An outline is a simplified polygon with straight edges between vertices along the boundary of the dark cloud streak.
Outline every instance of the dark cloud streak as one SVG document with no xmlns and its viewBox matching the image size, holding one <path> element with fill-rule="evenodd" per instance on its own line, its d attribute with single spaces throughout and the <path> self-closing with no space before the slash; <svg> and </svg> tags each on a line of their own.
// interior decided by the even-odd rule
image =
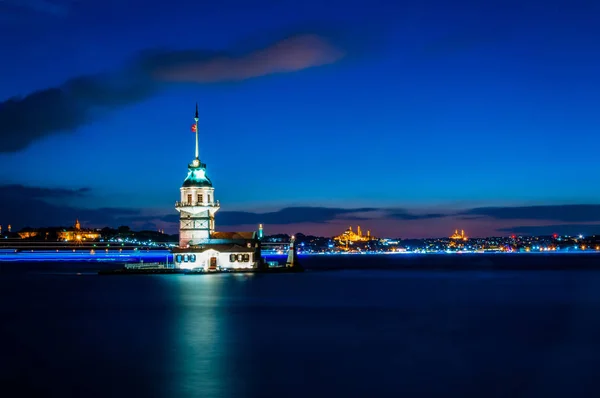
<svg viewBox="0 0 600 398">
<path fill-rule="evenodd" d="M 65 205 L 48 203 L 53 200 L 65 200 L 87 196 L 91 191 L 86 188 L 72 190 L 60 188 L 52 188 L 30 187 L 19 185 L 2 185 L 0 189 L 0 224 L 6 225 L 11 224 L 17 229 L 28 226 L 33 227 L 73 225 L 75 219 L 79 219 L 82 223 L 100 226 L 110 225 L 117 226 L 128 222 L 130 218 L 140 214 L 139 209 L 121 208 L 99 208 L 93 209 L 81 208 Z"/>
<path fill-rule="evenodd" d="M 535 235 L 540 236 L 544 235 L 548 236 L 557 233 L 561 235 L 565 235 L 576 236 L 580 234 L 590 235 L 593 234 L 600 234 L 600 224 L 555 224 L 557 225 L 537 226 L 517 226 L 498 229 L 498 232 L 505 234 L 513 234 Z"/>
<path fill-rule="evenodd" d="M 420 220 L 440 218 L 447 217 L 449 214 L 438 213 L 434 213 L 416 214 L 412 213 L 402 210 L 395 210 L 388 215 L 387 214 L 387 218 L 410 221 L 413 220 Z"/>
<path fill-rule="evenodd" d="M 0 0 L 0 9 L 5 8 L 24 11 L 32 11 L 47 15 L 50 15 L 62 17 L 67 15 L 69 11 L 69 5 L 63 1 L 55 0 Z"/>
<path fill-rule="evenodd" d="M 7 198 L 9 197 L 14 198 L 33 198 L 42 199 L 59 198 L 82 197 L 86 195 L 90 192 L 89 188 L 70 189 L 58 188 L 30 187 L 18 184 L 8 185 L 0 186 L 0 196 Z"/>
<path fill-rule="evenodd" d="M 488 219 L 490 224 L 490 230 L 494 229 L 495 220 L 535 220 L 541 222 L 556 221 L 553 225 L 543 226 L 519 224 L 513 227 L 505 227 L 497 231 L 503 233 L 536 234 L 580 234 L 600 233 L 599 224 L 575 224 L 584 222 L 588 223 L 600 221 L 600 205 L 577 205 L 532 206 L 512 207 L 485 207 L 469 209 L 459 213 L 413 213 L 407 209 L 397 208 L 347 208 L 325 207 L 289 207 L 269 212 L 219 211 L 217 225 L 223 227 L 264 224 L 271 225 L 320 224 L 357 221 L 382 220 L 414 221 L 452 217 L 462 219 L 475 217 L 478 221 Z M 84 224 L 98 227 L 126 225 L 164 226 L 166 222 L 176 228 L 179 216 L 176 212 L 165 209 L 163 214 L 144 214 L 141 209 L 129 208 L 101 208 L 93 209 L 77 207 L 78 200 L 93 197 L 93 192 L 87 188 L 73 189 L 37 187 L 13 184 L 0 186 L 0 224 L 11 224 L 17 229 L 27 226 L 33 227 L 71 225 L 77 217 Z"/>
<path fill-rule="evenodd" d="M 594 204 L 577 204 L 573 205 L 557 205 L 535 206 L 507 207 L 483 207 L 470 209 L 460 213 L 460 215 L 471 216 L 485 216 L 496 219 L 510 220 L 511 219 L 534 220 L 547 220 L 567 222 L 589 222 L 600 221 L 600 205 Z"/>
<path fill-rule="evenodd" d="M 349 209 L 337 208 L 315 207 L 288 207 L 277 211 L 261 213 L 238 211 L 225 211 L 219 212 L 218 225 L 227 226 L 257 224 L 261 223 L 275 225 L 283 225 L 307 223 L 324 223 L 339 219 L 354 220 L 358 218 L 351 214 L 374 211 L 378 209 L 370 208 L 363 208 Z M 178 215 L 169 215 L 162 218 L 163 221 L 172 222 L 178 221 Z M 349 218 L 343 217 L 347 215 Z"/>
<path fill-rule="evenodd" d="M 24 97 L 12 98 L 0 103 L 0 153 L 16 152 L 24 149 L 34 142 L 47 136 L 74 131 L 78 128 L 97 119 L 99 115 L 149 98 L 161 91 L 167 83 L 201 83 L 234 82 L 276 73 L 285 73 L 336 62 L 343 56 L 343 52 L 324 38 L 316 35 L 300 35 L 286 38 L 263 48 L 239 54 L 218 53 L 199 50 L 179 51 L 159 50 L 143 52 L 121 70 L 111 73 L 76 77 L 59 86 L 36 91 Z"/>
</svg>

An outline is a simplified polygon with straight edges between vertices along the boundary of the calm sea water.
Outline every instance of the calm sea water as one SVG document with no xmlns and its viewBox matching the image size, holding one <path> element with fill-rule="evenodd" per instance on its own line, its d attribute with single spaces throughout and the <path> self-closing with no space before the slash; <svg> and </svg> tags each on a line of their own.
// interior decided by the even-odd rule
<svg viewBox="0 0 600 398">
<path fill-rule="evenodd" d="M 600 397 L 600 271 L 441 271 L 352 269 L 275 275 L 170 275 L 96 276 L 92 271 L 96 265 L 18 264 L 18 268 L 0 265 L 0 390 L 3 396 L 170 397 L 419 397 Z M 334 257 L 326 261 L 344 269 L 343 260 Z M 360 263 L 377 265 L 378 256 Z"/>
</svg>

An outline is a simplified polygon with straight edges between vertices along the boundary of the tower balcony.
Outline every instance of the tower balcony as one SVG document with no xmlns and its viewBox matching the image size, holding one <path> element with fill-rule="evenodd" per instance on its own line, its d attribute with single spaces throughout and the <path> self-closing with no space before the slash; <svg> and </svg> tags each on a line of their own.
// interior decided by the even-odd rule
<svg viewBox="0 0 600 398">
<path fill-rule="evenodd" d="M 220 207 L 220 204 L 218 200 L 210 203 L 204 202 L 181 202 L 179 201 L 175 202 L 175 207 L 177 208 L 192 207 Z"/>
</svg>

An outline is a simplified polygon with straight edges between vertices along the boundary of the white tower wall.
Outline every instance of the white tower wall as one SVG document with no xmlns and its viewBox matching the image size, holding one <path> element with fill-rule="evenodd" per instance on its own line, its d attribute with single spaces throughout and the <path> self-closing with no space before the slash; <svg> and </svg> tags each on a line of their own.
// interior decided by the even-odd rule
<svg viewBox="0 0 600 398">
<path fill-rule="evenodd" d="M 188 174 L 180 190 L 180 199 L 176 203 L 175 207 L 180 214 L 180 229 L 179 246 L 184 247 L 197 245 L 210 238 L 215 229 L 214 215 L 219 209 L 219 202 L 215 200 L 214 189 L 210 180 L 206 174 L 206 165 L 200 161 L 199 157 L 198 138 L 198 110 L 196 105 L 195 126 L 194 130 L 196 137 L 195 158 L 188 166 Z"/>
<path fill-rule="evenodd" d="M 200 244 L 204 240 L 210 238 L 215 229 L 215 214 L 219 209 L 219 202 L 214 200 L 214 188 L 203 187 L 199 188 L 191 187 L 181 187 L 181 200 L 175 205 L 180 214 L 180 234 L 179 243 L 180 247 L 192 246 Z"/>
</svg>

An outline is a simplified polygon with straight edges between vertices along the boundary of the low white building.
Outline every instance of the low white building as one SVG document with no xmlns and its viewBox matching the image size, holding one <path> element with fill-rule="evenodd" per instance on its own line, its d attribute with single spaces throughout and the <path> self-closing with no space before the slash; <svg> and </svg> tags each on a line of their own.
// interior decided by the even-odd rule
<svg viewBox="0 0 600 398">
<path fill-rule="evenodd" d="M 212 238 L 206 240 L 202 243 L 187 247 L 181 247 L 173 249 L 174 263 L 177 268 L 201 271 L 236 270 L 247 269 L 257 269 L 262 265 L 260 239 L 259 241 L 256 232 L 214 232 Z"/>
<path fill-rule="evenodd" d="M 243 269 L 258 269 L 262 266 L 260 235 L 256 232 L 215 232 L 215 213 L 220 209 L 220 204 L 215 198 L 213 185 L 206 172 L 206 164 L 200 162 L 198 140 L 198 108 L 196 104 L 195 124 L 191 130 L 196 134 L 195 158 L 188 166 L 188 173 L 180 190 L 180 200 L 176 202 L 175 207 L 180 214 L 180 230 L 179 247 L 173 250 L 173 262 L 177 268 L 202 271 L 209 271 Z"/>
</svg>

